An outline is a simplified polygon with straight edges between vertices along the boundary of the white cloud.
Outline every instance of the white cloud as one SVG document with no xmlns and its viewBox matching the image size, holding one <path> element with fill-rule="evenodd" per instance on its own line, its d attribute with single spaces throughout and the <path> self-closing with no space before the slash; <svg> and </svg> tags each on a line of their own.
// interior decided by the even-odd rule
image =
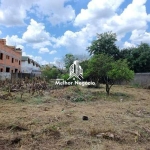
<svg viewBox="0 0 150 150">
<path fill-rule="evenodd" d="M 140 30 L 145 31 L 145 35 L 143 32 L 143 37 L 146 37 L 141 40 L 147 41 L 145 40 L 148 39 L 149 35 L 146 31 L 148 25 L 147 24 L 150 20 L 150 14 L 147 14 L 146 9 L 146 5 L 145 7 L 146 0 L 140 0 L 140 2 L 136 0 L 133 0 L 131 4 L 129 4 L 119 15 L 118 12 L 119 6 L 125 1 L 123 0 L 112 0 L 108 1 L 104 0 L 98 1 L 100 0 L 91 0 L 88 5 L 86 9 L 82 9 L 75 19 L 74 24 L 76 26 L 82 27 L 81 28 L 78 32 L 66 31 L 63 36 L 60 37 L 56 39 L 56 47 L 65 46 L 68 50 L 69 51 L 73 53 L 83 53 L 91 41 L 96 35 L 96 33 L 101 33 L 109 31 L 113 31 L 113 32 L 117 33 L 118 44 L 119 43 L 121 43 L 121 40 L 126 34 L 135 30 Z M 131 42 L 134 46 L 135 44 L 133 40 L 132 39 L 134 38 L 131 37 L 132 42 Z M 129 42 L 124 45 L 125 46 L 129 45 Z"/>
<path fill-rule="evenodd" d="M 39 53 L 45 53 L 49 52 L 49 49 L 47 48 L 40 48 Z"/>
<path fill-rule="evenodd" d="M 93 35 L 93 32 L 89 32 L 93 30 L 89 30 L 92 29 L 88 25 L 84 28 L 83 28 L 78 32 L 66 31 L 63 36 L 62 36 L 58 38 L 57 38 L 55 42 L 56 42 L 55 47 L 59 47 L 63 46 L 67 48 L 69 52 L 71 52 L 75 54 L 79 53 L 83 53 L 85 52 L 88 45 L 89 45 L 89 41 L 93 40 L 92 39 L 92 37 L 95 36 L 95 31 Z"/>
<path fill-rule="evenodd" d="M 24 33 L 22 38 L 26 41 L 30 43 L 39 43 L 44 42 L 44 41 L 49 39 L 50 37 L 49 33 L 45 31 L 45 27 L 42 23 L 38 23 L 33 19 L 30 20 L 30 24 L 27 28 L 27 31 Z"/>
<path fill-rule="evenodd" d="M 17 36 L 18 35 L 13 35 L 11 36 L 7 35 L 6 38 L 6 44 L 9 45 L 16 46 L 18 48 L 24 49 L 23 43 L 24 45 L 25 41 Z"/>
<path fill-rule="evenodd" d="M 55 50 L 51 50 L 53 51 L 49 51 L 49 54 L 54 54 L 58 52 Z"/>
<path fill-rule="evenodd" d="M 39 49 L 46 46 L 50 46 L 53 45 L 49 42 L 51 41 L 46 40 L 48 41 L 45 41 L 37 43 L 30 43 L 29 45 L 33 47 L 35 49 Z"/>
<path fill-rule="evenodd" d="M 74 25 L 81 26 L 85 26 L 88 24 L 92 25 L 93 23 L 94 25 L 94 27 L 97 32 L 97 33 L 102 32 L 110 31 L 110 30 L 117 33 L 119 37 L 117 38 L 120 39 L 125 36 L 126 32 L 130 32 L 135 29 L 146 29 L 147 27 L 147 21 L 150 21 L 150 15 L 148 14 L 147 14 L 145 5 L 146 1 L 147 0 L 140 0 L 140 2 L 136 1 L 138 0 L 133 0 L 133 2 L 127 6 L 120 15 L 118 14 L 117 13 L 118 8 L 120 5 L 124 0 L 112 0 L 108 1 L 104 0 L 98 1 L 100 0 L 91 0 L 88 5 L 87 9 L 82 9 L 80 15 L 79 13 L 75 19 Z M 98 11 L 99 13 L 96 12 Z"/>
<path fill-rule="evenodd" d="M 49 64 L 49 62 L 45 60 L 42 60 L 40 64 L 43 65 Z"/>
<path fill-rule="evenodd" d="M 39 53 L 42 53 L 40 54 L 45 53 L 54 54 L 58 51 L 54 50 L 51 51 L 47 48 L 40 48 Z"/>
<path fill-rule="evenodd" d="M 50 40 L 50 35 L 49 33 L 45 31 L 45 26 L 41 23 L 36 22 L 34 19 L 31 19 L 30 24 L 27 28 L 27 31 L 23 34 L 22 38 L 27 42 L 30 44 L 32 44 L 33 48 L 41 48 L 51 44 L 49 40 Z"/>
<path fill-rule="evenodd" d="M 101 20 L 102 19 L 107 19 L 111 17 L 115 14 L 115 11 L 120 5 L 124 0 L 110 0 L 108 1 L 104 0 L 98 1 L 100 0 L 91 0 L 88 5 L 87 8 L 88 9 L 82 9 L 80 15 L 79 13 L 75 19 L 74 25 L 78 26 L 82 26 L 88 24 L 86 23 L 92 24 L 90 23 L 94 23 Z"/>
<path fill-rule="evenodd" d="M 6 38 L 7 44 L 11 45 L 22 44 L 26 42 L 22 39 L 17 36 L 19 35 L 13 35 L 11 36 L 7 35 Z"/>
<path fill-rule="evenodd" d="M 36 10 L 38 11 L 47 16 L 48 16 L 48 19 L 52 25 L 60 24 L 61 23 L 65 23 L 69 21 L 72 21 L 75 17 L 75 12 L 71 5 L 65 5 L 66 2 L 70 0 L 59 0 L 59 2 L 56 0 L 40 0 L 36 2 L 38 3 L 37 4 L 39 8 Z"/>
<path fill-rule="evenodd" d="M 140 44 L 142 42 L 149 43 L 150 45 L 150 33 L 149 33 L 144 30 L 133 30 L 131 35 L 130 40 L 136 44 Z"/>
<path fill-rule="evenodd" d="M 136 47 L 136 45 L 127 41 L 126 41 L 123 46 L 123 48 Z"/>
<path fill-rule="evenodd" d="M 135 29 L 142 29 L 146 30 L 147 28 L 147 21 L 150 21 L 150 16 L 148 13 L 147 15 L 145 4 L 146 0 L 141 0 L 140 2 L 133 0 L 133 2 L 126 7 L 128 8 L 125 8 L 121 15 L 117 15 L 117 14 L 111 18 L 111 19 L 107 21 L 108 25 L 110 26 L 112 30 L 116 32 L 119 36 L 124 37 L 127 32 L 130 32 Z"/>
<path fill-rule="evenodd" d="M 75 12 L 71 5 L 65 5 L 65 3 L 69 0 L 59 0 L 59 2 L 55 0 L 56 1 L 48 0 L 12 0 L 14 1 L 6 0 L 1 0 L 0 7 L 0 24 L 2 24 L 8 26 L 21 25 L 25 25 L 25 19 L 27 19 L 27 13 L 29 12 L 34 14 L 38 14 L 40 13 L 45 16 L 43 17 L 48 17 L 48 18 L 52 25 L 60 24 L 61 23 L 65 23 L 68 21 L 72 21 L 75 17 Z"/>
<path fill-rule="evenodd" d="M 14 1 L 6 0 L 1 0 L 0 11 L 0 24 L 7 25 L 5 26 L 21 25 L 25 25 L 24 20 L 27 16 L 27 11 L 29 11 L 31 7 L 35 1 L 36 0 L 12 0 Z"/>
</svg>

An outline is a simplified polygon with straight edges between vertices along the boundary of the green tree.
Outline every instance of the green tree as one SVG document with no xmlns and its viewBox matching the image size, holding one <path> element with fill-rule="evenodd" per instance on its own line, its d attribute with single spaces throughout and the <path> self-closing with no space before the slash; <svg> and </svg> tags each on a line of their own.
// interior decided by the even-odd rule
<svg viewBox="0 0 150 150">
<path fill-rule="evenodd" d="M 112 62 L 111 64 L 111 68 L 106 74 L 106 91 L 109 96 L 110 89 L 115 82 L 118 81 L 131 81 L 129 80 L 133 79 L 134 75 L 134 72 L 133 71 L 129 69 L 128 65 L 127 60 L 121 60 L 120 58 L 120 60 Z"/>
<path fill-rule="evenodd" d="M 149 72 L 150 70 L 150 47 L 149 45 L 145 43 L 141 43 L 137 48 L 133 49 L 132 54 L 132 56 L 130 60 L 132 67 L 132 69 L 136 72 Z"/>
<path fill-rule="evenodd" d="M 72 54 L 66 54 L 64 58 L 64 61 L 66 69 L 68 70 L 70 66 L 73 62 L 74 61 L 76 60 L 75 56 Z"/>
<path fill-rule="evenodd" d="M 126 60 L 120 60 L 116 61 L 111 57 L 107 55 L 101 54 L 97 55 L 94 55 L 89 61 L 88 70 L 88 74 L 92 80 L 96 82 L 96 86 L 97 85 L 101 82 L 104 82 L 106 85 L 106 89 L 107 95 L 109 95 L 111 87 L 113 86 L 116 81 L 123 81 L 123 80 L 127 81 L 132 79 L 134 75 L 133 70 L 132 72 L 129 68 Z"/>
<path fill-rule="evenodd" d="M 132 58 L 130 58 L 132 55 L 132 49 L 133 51 L 134 47 L 127 47 L 129 48 L 125 48 L 121 50 L 120 50 L 119 54 L 119 58 L 122 59 L 127 59 L 128 60 Z"/>
<path fill-rule="evenodd" d="M 85 60 L 80 63 L 80 64 L 83 70 L 83 76 L 84 80 L 88 80 L 89 78 L 88 74 L 87 73 L 89 60 Z"/>
<path fill-rule="evenodd" d="M 124 48 L 121 52 L 120 50 L 120 57 L 124 59 L 125 57 L 129 63 L 131 69 L 135 71 L 134 72 L 138 73 L 139 72 L 150 72 L 150 47 L 149 45 L 145 43 L 141 43 L 138 47 L 133 47 L 125 49 Z"/>
<path fill-rule="evenodd" d="M 60 76 L 61 73 L 58 68 L 54 66 L 52 67 L 46 66 L 48 67 L 43 68 L 42 71 L 42 76 L 45 77 L 47 78 L 45 79 L 55 79 Z"/>
<path fill-rule="evenodd" d="M 117 41 L 116 34 L 111 32 L 104 32 L 106 33 L 98 34 L 97 35 L 97 39 L 92 42 L 91 47 L 90 45 L 87 49 L 90 54 L 91 55 L 100 54 L 104 53 L 102 54 L 107 54 L 111 56 L 114 56 L 112 57 L 116 60 L 119 59 L 119 50 L 116 45 L 115 42 Z"/>
<path fill-rule="evenodd" d="M 111 65 L 109 65 L 113 62 L 113 58 L 108 56 L 109 55 L 100 54 L 99 55 L 95 55 L 89 60 L 87 73 L 86 73 L 89 78 L 96 83 L 96 87 L 99 87 L 100 80 L 102 83 L 103 78 L 106 76 L 107 72 L 111 69 Z"/>
</svg>

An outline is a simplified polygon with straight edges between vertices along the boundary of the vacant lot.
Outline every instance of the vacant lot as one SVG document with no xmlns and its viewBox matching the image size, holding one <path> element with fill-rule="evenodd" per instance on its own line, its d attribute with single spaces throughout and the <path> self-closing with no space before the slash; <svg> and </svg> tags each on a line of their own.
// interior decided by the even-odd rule
<svg viewBox="0 0 150 150">
<path fill-rule="evenodd" d="M 43 96 L 34 95 L 24 94 L 21 100 L 19 93 L 12 92 L 12 95 L 16 96 L 15 98 L 7 100 L 0 99 L 0 150 L 66 150 L 137 150 L 150 150 L 150 90 L 146 89 L 135 88 L 128 86 L 116 86 L 112 87 L 111 94 L 108 98 L 106 95 L 104 85 L 99 89 L 94 89 L 79 87 L 67 87 L 63 89 L 47 91 L 45 91 Z M 82 116 L 87 116 L 89 120 L 83 120 Z"/>
</svg>

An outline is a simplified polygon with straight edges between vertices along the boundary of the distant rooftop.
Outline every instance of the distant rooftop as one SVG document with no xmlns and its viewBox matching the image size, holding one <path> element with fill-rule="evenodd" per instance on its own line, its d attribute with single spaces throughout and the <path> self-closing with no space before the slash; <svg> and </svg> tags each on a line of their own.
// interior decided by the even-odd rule
<svg viewBox="0 0 150 150">
<path fill-rule="evenodd" d="M 30 58 L 28 56 L 22 56 L 22 61 L 26 61 Z"/>
<path fill-rule="evenodd" d="M 28 56 L 22 56 L 22 61 L 28 61 L 28 60 L 33 62 L 37 64 L 39 66 L 41 65 L 35 61 Z"/>
</svg>

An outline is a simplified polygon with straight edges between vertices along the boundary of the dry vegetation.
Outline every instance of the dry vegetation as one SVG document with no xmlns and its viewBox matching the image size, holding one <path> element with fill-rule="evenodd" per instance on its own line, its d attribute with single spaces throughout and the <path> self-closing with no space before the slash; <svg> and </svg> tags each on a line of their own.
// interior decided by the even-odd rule
<svg viewBox="0 0 150 150">
<path fill-rule="evenodd" d="M 103 84 L 100 89 L 94 89 L 72 86 L 59 89 L 55 89 L 48 86 L 46 82 L 36 79 L 30 85 L 30 81 L 19 81 L 10 85 L 8 82 L 4 83 L 1 83 L 0 100 L 0 150 L 76 150 L 150 150 L 150 89 L 134 88 L 130 86 L 114 86 L 109 97 L 106 96 Z M 88 116 L 88 120 L 82 120 L 82 116 Z M 21 85 L 18 88 L 17 85 Z"/>
</svg>

